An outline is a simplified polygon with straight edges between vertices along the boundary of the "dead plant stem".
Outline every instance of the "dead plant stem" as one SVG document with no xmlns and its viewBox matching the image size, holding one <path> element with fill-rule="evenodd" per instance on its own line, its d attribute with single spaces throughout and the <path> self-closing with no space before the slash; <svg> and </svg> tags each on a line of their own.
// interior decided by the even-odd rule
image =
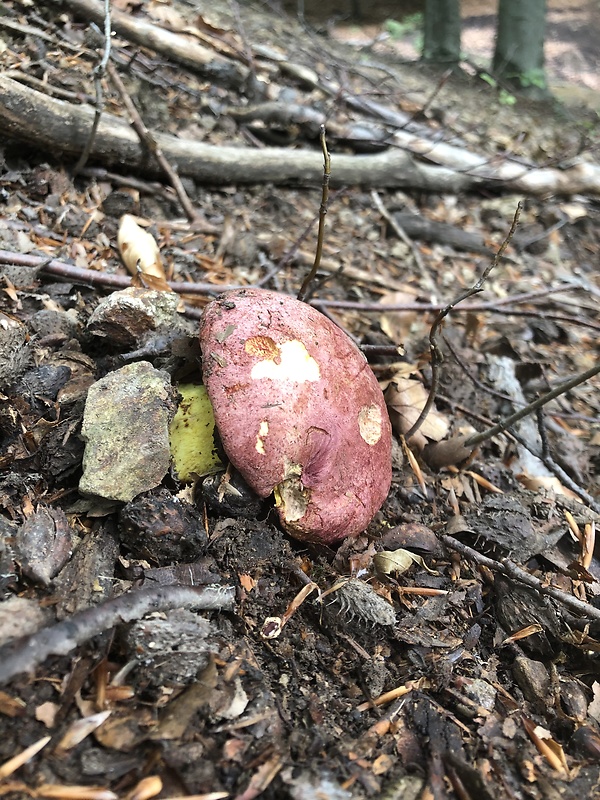
<svg viewBox="0 0 600 800">
<path fill-rule="evenodd" d="M 316 275 L 322 256 L 324 236 L 324 227 L 329 195 L 329 186 L 331 171 L 331 162 L 330 155 L 327 148 L 325 125 L 320 125 L 320 139 L 324 160 L 322 187 L 322 196 L 319 211 L 319 219 L 317 241 L 317 246 L 313 266 L 309 273 L 305 278 L 298 294 L 298 299 L 302 301 L 306 301 L 310 292 L 311 285 Z"/>
<path fill-rule="evenodd" d="M 438 342 L 438 331 L 444 319 L 457 304 L 470 297 L 482 291 L 484 284 L 492 270 L 497 266 L 513 236 L 519 220 L 522 204 L 518 202 L 509 232 L 499 249 L 478 280 L 472 287 L 462 293 L 453 301 L 444 307 L 432 324 L 429 336 L 431 360 L 431 384 L 428 397 L 417 419 L 404 436 L 407 441 L 417 432 L 425 420 L 433 404 L 439 383 L 440 375 L 440 368 L 443 361 L 443 355 Z"/>
</svg>

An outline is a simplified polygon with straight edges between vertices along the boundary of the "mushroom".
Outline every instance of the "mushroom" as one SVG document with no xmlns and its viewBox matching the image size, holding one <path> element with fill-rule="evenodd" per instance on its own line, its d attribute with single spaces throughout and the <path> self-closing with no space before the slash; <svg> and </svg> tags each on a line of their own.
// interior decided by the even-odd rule
<svg viewBox="0 0 600 800">
<path fill-rule="evenodd" d="M 204 381 L 214 410 L 215 421 L 226 455 L 259 497 L 273 496 L 283 527 L 296 539 L 329 544 L 362 532 L 385 500 L 391 483 L 391 428 L 382 392 L 362 353 L 344 332 L 311 306 L 276 292 L 253 288 L 227 292 L 208 305 L 204 312 L 200 329 Z"/>
</svg>

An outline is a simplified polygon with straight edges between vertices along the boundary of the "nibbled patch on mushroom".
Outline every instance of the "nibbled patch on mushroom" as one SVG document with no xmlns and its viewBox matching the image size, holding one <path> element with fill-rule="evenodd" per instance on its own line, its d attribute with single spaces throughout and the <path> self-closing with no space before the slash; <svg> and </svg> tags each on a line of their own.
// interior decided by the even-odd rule
<svg viewBox="0 0 600 800">
<path fill-rule="evenodd" d="M 279 349 L 275 342 L 271 337 L 260 335 L 258 336 L 254 336 L 246 340 L 244 348 L 247 353 L 262 359 L 275 360 L 279 355 Z"/>
<path fill-rule="evenodd" d="M 269 425 L 268 421 L 264 420 L 260 422 L 258 433 L 256 439 L 256 443 L 255 448 L 257 452 L 263 455 L 265 454 L 264 442 L 264 438 L 268 435 L 269 429 Z"/>
<path fill-rule="evenodd" d="M 270 351 L 267 358 L 256 363 L 251 372 L 251 378 L 255 380 L 261 379 L 284 380 L 300 383 L 308 381 L 313 382 L 318 381 L 320 377 L 319 365 L 308 352 L 305 345 L 299 340 L 286 341 L 276 345 L 269 337 L 255 337 L 247 341 L 245 347 L 246 351 L 255 354 L 253 350 L 248 351 L 248 344 L 259 339 L 273 342 L 274 352 Z"/>
<path fill-rule="evenodd" d="M 382 415 L 381 410 L 375 403 L 368 406 L 363 406 L 360 410 L 358 416 L 359 431 L 362 438 L 368 445 L 374 445 L 380 440 L 382 432 Z"/>
<path fill-rule="evenodd" d="M 292 524 L 299 521 L 305 516 L 308 506 L 310 498 L 310 491 L 303 486 L 301 480 L 296 476 L 291 476 L 283 481 L 275 487 L 274 492 L 276 507 L 280 510 L 281 518 L 288 524 Z"/>
</svg>

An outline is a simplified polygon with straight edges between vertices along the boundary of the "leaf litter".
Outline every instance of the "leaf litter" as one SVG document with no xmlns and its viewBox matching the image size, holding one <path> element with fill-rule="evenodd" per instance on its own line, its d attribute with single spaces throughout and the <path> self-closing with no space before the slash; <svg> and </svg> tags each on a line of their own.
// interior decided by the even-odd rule
<svg viewBox="0 0 600 800">
<path fill-rule="evenodd" d="M 600 577 L 594 534 L 599 518 L 594 507 L 545 490 L 542 471 L 522 463 L 528 447 L 550 453 L 571 480 L 598 500 L 598 423 L 597 379 L 556 399 L 532 431 L 515 430 L 483 444 L 466 469 L 411 472 L 395 449 L 393 489 L 366 533 L 336 549 L 300 546 L 283 535 L 268 507 L 248 496 L 233 476 L 220 477 L 216 489 L 183 485 L 163 466 L 133 499 L 79 495 L 83 453 L 81 427 L 88 388 L 141 360 L 161 379 L 151 405 L 136 400 L 141 433 L 126 455 L 168 438 L 164 375 L 175 385 L 198 378 L 198 351 L 184 319 L 174 337 L 151 308 L 139 329 L 116 315 L 89 324 L 108 291 L 124 274 L 117 255 L 119 222 L 124 213 L 145 219 L 168 279 L 181 284 L 248 285 L 270 276 L 268 287 L 295 294 L 310 260 L 316 204 L 313 191 L 271 186 L 237 187 L 185 186 L 204 219 L 182 222 L 175 193 L 147 177 L 90 165 L 75 181 L 57 160 L 7 147 L 3 175 L 2 248 L 14 256 L 3 272 L 0 342 L 1 431 L 0 614 L 4 614 L 2 668 L 16 667 L 0 694 L 0 791 L 10 797 L 486 797 L 528 797 L 593 797 L 600 778 L 597 675 Z M 596 360 L 598 211 L 591 197 L 529 199 L 515 245 L 480 297 L 450 316 L 443 331 L 450 345 L 427 439 L 486 426 Z M 427 392 L 430 371 L 427 335 L 437 308 L 474 283 L 487 261 L 428 234 L 407 242 L 392 237 L 366 189 L 342 189 L 330 202 L 322 284 L 317 296 L 329 313 L 362 344 L 406 350 L 371 356 L 380 382 L 407 380 L 420 398 L 396 402 L 411 424 Z M 315 145 L 309 114 L 289 125 L 227 113 L 249 103 L 235 87 L 215 86 L 141 49 L 133 60 L 138 72 L 129 85 L 149 125 L 197 135 L 215 145 L 248 140 L 305 147 Z M 230 58 L 250 44 L 273 98 L 283 89 L 295 100 L 337 115 L 339 147 L 349 146 L 341 134 L 355 113 L 276 69 L 278 59 L 303 62 L 306 70 L 322 72 L 323 52 L 287 21 L 243 8 L 239 23 L 226 8 L 213 19 L 191 18 L 185 6 L 160 7 L 161 19 Z M 560 159 L 579 141 L 582 125 L 523 108 L 518 115 L 458 82 L 439 96 L 437 109 L 463 108 L 454 132 L 491 155 L 509 145 L 524 159 L 541 150 Z M 386 207 L 481 234 L 477 246 L 497 249 L 510 223 L 517 198 L 388 191 L 382 197 Z M 92 56 L 68 59 L 57 33 L 80 42 L 81 22 L 58 19 L 49 5 L 41 18 L 54 40 L 46 55 L 58 77 L 53 86 L 93 97 Z M 404 73 L 406 95 L 390 84 L 400 109 L 427 95 L 433 84 L 415 69 Z M 356 54 L 332 43 L 334 65 L 349 66 L 348 89 L 362 93 L 369 81 L 351 65 Z M 35 34 L 9 34 L 4 66 L 40 47 Z M 493 370 L 508 359 L 515 393 Z M 185 301 L 196 312 L 210 297 L 190 290 Z M 261 635 L 272 618 L 286 621 L 276 638 Z M 116 51 L 130 60 L 134 50 L 123 37 Z M 402 547 L 409 553 L 407 570 L 396 569 Z M 517 142 L 513 131 L 528 124 L 532 134 Z M 148 410 L 155 407 L 160 418 L 160 438 Z M 102 423 L 116 435 L 121 419 Z M 136 291 L 162 291 L 167 287 L 148 284 Z M 393 312 L 393 304 L 423 308 Z M 167 303 L 170 321 L 182 315 Z M 62 264 L 87 270 L 69 274 Z M 110 108 L 122 113 L 115 94 Z"/>
</svg>

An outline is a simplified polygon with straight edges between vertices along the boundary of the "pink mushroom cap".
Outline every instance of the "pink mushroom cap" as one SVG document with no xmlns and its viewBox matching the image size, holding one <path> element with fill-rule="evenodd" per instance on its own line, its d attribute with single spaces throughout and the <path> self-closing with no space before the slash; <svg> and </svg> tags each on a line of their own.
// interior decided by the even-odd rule
<svg viewBox="0 0 600 800">
<path fill-rule="evenodd" d="M 391 484 L 391 428 L 382 392 L 363 354 L 345 333 L 316 309 L 291 297 L 262 289 L 241 289 L 222 295 L 205 308 L 200 328 L 204 381 L 214 409 L 215 420 L 227 457 L 261 498 L 273 493 L 282 525 L 296 539 L 329 544 L 363 532 L 385 499 Z"/>
</svg>

